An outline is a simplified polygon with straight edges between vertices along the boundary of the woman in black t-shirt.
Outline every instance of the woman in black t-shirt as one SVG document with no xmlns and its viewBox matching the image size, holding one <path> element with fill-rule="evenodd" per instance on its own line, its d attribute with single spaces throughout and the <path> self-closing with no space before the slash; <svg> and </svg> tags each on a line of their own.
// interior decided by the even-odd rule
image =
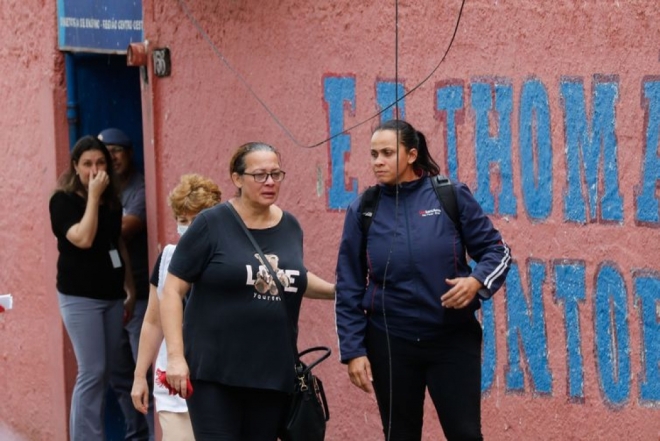
<svg viewBox="0 0 660 441">
<path fill-rule="evenodd" d="M 303 236 L 301 228 L 294 216 L 275 205 L 285 173 L 281 168 L 279 153 L 272 147 L 262 143 L 249 143 L 239 147 L 230 162 L 231 178 L 239 193 L 235 198 L 200 213 L 180 241 L 173 255 L 166 278 L 160 312 L 168 353 L 167 382 L 184 398 L 188 396 L 187 383 L 190 378 L 194 392 L 188 399 L 188 407 L 196 440 L 218 439 L 242 441 L 274 441 L 293 386 L 295 354 L 291 333 L 297 326 L 302 297 L 334 299 L 334 286 L 307 271 L 303 263 Z M 259 244 L 285 291 L 280 293 L 257 252 L 230 211 L 229 203 L 233 207 Z M 192 288 L 183 316 L 181 298 Z"/>
<path fill-rule="evenodd" d="M 57 266 L 57 287 L 60 309 L 65 327 L 72 343 L 78 366 L 78 372 L 72 398 L 70 417 L 70 440 L 83 441 L 104 438 L 104 405 L 112 357 L 117 352 L 123 326 L 124 304 L 129 315 L 134 301 L 134 289 L 130 271 L 125 269 L 126 253 L 120 238 L 122 210 L 113 182 L 110 155 L 104 144 L 94 137 L 87 136 L 80 139 L 72 149 L 69 169 L 62 176 L 49 204 L 52 230 L 57 239 L 59 255 Z"/>
</svg>

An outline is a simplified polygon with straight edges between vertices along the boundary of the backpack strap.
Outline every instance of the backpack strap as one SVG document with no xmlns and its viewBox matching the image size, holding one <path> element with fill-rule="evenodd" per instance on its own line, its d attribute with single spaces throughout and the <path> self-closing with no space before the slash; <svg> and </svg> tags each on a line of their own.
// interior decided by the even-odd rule
<svg viewBox="0 0 660 441">
<path fill-rule="evenodd" d="M 458 232 L 462 235 L 462 230 L 460 220 L 459 212 L 457 204 L 455 191 L 451 182 L 446 176 L 441 175 L 431 176 L 431 180 L 433 187 L 440 202 L 445 211 L 454 224 Z"/>
<path fill-rule="evenodd" d="M 376 212 L 380 198 L 380 187 L 376 185 L 368 188 L 362 193 L 360 204 L 360 217 L 362 236 L 362 240 L 360 252 L 360 261 L 363 265 L 363 269 L 366 273 L 367 265 L 367 257 L 366 253 L 368 232 L 374 216 Z"/>
</svg>

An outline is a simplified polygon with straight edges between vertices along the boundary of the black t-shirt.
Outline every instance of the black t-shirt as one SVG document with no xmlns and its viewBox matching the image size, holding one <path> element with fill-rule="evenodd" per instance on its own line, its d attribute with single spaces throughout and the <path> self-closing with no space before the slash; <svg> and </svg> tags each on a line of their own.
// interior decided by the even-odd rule
<svg viewBox="0 0 660 441">
<path fill-rule="evenodd" d="M 59 255 L 57 266 L 57 290 L 62 294 L 107 300 L 121 299 L 127 297 L 124 288 L 124 263 L 121 259 L 121 268 L 113 268 L 110 252 L 115 249 L 120 258 L 118 247 L 121 230 L 122 210 L 119 206 L 115 209 L 110 209 L 104 204 L 99 206 L 97 233 L 89 250 L 80 248 L 72 244 L 66 237 L 68 230 L 75 224 L 80 222 L 84 214 L 87 202 L 84 198 L 77 194 L 58 191 L 51 197 L 49 205 L 52 230 L 57 239 Z"/>
<path fill-rule="evenodd" d="M 131 266 L 132 273 L 135 286 L 137 299 L 147 299 L 149 290 L 149 277 L 148 254 L 147 235 L 146 230 L 142 230 L 126 244 Z"/>
<path fill-rule="evenodd" d="M 291 328 L 296 328 L 302 297 L 307 287 L 307 272 L 303 264 L 303 236 L 301 227 L 293 215 L 285 212 L 280 222 L 272 228 L 251 231 L 285 288 L 283 296 L 277 292 L 266 268 L 260 265 L 260 257 L 224 203 L 202 212 L 179 241 L 169 266 L 170 273 L 193 285 L 184 315 L 184 341 L 185 355 L 193 379 L 213 381 L 232 386 L 257 388 L 291 392 L 293 387 L 295 355 L 292 347 Z"/>
</svg>

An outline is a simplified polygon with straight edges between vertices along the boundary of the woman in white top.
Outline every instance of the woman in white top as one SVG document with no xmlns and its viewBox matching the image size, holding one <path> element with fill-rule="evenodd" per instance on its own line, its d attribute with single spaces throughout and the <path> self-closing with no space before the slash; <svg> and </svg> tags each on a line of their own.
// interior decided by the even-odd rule
<svg viewBox="0 0 660 441">
<path fill-rule="evenodd" d="M 155 357 L 154 396 L 156 409 L 163 434 L 162 441 L 193 441 L 194 437 L 186 403 L 179 395 L 171 394 L 169 389 L 159 380 L 159 373 L 167 369 L 167 352 L 162 330 L 159 309 L 159 303 L 170 259 L 176 246 L 171 244 L 166 246 L 157 261 L 152 274 L 148 305 L 141 332 L 132 393 L 133 403 L 136 409 L 144 414 L 148 413 L 149 389 L 146 378 L 147 372 Z M 203 210 L 219 203 L 221 198 L 221 192 L 217 185 L 209 179 L 196 174 L 182 175 L 180 182 L 167 197 L 177 223 L 177 231 L 181 236 L 195 217 Z"/>
</svg>

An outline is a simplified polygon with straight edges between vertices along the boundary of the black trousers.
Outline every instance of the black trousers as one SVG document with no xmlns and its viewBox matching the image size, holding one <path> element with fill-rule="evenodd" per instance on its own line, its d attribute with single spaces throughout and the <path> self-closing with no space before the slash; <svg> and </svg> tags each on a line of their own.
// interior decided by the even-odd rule
<svg viewBox="0 0 660 441">
<path fill-rule="evenodd" d="M 289 399 L 286 393 L 276 391 L 226 386 L 219 383 L 194 380 L 192 382 L 194 392 L 187 402 L 194 434 L 196 441 L 276 441 L 278 427 L 283 418 Z"/>
<path fill-rule="evenodd" d="M 421 441 L 425 392 L 427 388 L 435 406 L 444 434 L 448 441 L 482 441 L 480 416 L 481 392 L 481 354 L 482 330 L 477 319 L 470 323 L 446 326 L 440 337 L 431 341 L 410 341 L 389 335 L 389 347 L 386 333 L 369 325 L 367 331 L 367 350 L 372 369 L 374 387 L 382 421 L 386 441 Z"/>
</svg>

